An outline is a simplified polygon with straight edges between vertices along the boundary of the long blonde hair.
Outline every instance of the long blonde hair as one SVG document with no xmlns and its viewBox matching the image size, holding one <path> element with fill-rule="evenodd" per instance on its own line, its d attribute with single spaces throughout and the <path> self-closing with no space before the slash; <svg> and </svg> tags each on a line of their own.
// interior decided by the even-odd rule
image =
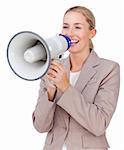
<svg viewBox="0 0 124 150">
<path fill-rule="evenodd" d="M 81 6 L 75 6 L 70 8 L 65 12 L 65 16 L 68 12 L 72 11 L 81 13 L 86 19 L 86 21 L 87 21 L 89 25 L 89 29 L 91 30 L 95 28 L 96 23 L 95 22 L 95 18 L 93 14 L 88 8 Z M 92 49 L 94 48 L 93 44 L 91 39 L 90 38 L 89 44 L 89 48 Z"/>
</svg>

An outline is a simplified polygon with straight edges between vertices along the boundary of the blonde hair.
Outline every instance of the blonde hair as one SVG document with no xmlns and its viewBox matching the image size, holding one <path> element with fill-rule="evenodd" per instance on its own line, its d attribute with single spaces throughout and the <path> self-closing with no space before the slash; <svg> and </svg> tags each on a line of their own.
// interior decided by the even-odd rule
<svg viewBox="0 0 124 150">
<path fill-rule="evenodd" d="M 81 13 L 86 19 L 86 21 L 87 21 L 89 25 L 89 29 L 91 30 L 95 28 L 96 23 L 95 22 L 95 18 L 93 14 L 88 8 L 81 6 L 75 6 L 70 8 L 65 12 L 65 16 L 68 12 L 72 11 Z M 92 49 L 94 48 L 93 44 L 91 39 L 90 38 L 89 44 L 89 48 Z"/>
</svg>

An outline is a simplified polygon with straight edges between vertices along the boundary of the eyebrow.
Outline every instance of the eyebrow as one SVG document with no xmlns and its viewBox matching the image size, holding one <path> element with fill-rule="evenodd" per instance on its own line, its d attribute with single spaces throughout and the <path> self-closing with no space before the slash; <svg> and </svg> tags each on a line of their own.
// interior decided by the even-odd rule
<svg viewBox="0 0 124 150">
<path fill-rule="evenodd" d="M 82 23 L 74 23 L 74 25 L 85 25 Z M 70 25 L 67 23 L 62 23 L 65 25 Z"/>
</svg>

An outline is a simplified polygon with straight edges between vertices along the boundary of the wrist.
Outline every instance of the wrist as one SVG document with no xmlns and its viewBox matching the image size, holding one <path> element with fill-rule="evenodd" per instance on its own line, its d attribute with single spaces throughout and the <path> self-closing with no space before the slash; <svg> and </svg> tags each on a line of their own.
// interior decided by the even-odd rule
<svg viewBox="0 0 124 150">
<path fill-rule="evenodd" d="M 56 88 L 52 89 L 47 89 L 48 99 L 48 100 L 53 102 L 56 94 L 57 90 Z"/>
<path fill-rule="evenodd" d="M 70 83 L 62 89 L 62 92 L 64 92 L 70 87 Z"/>
</svg>

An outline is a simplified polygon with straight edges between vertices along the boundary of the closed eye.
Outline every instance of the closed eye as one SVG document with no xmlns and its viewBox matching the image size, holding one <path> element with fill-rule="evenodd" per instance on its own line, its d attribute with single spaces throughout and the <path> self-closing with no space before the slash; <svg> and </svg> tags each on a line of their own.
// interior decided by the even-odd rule
<svg viewBox="0 0 124 150">
<path fill-rule="evenodd" d="M 81 29 L 82 28 L 78 26 L 74 27 L 77 29 Z"/>
<path fill-rule="evenodd" d="M 68 26 L 63 26 L 64 29 L 68 28 Z"/>
</svg>

